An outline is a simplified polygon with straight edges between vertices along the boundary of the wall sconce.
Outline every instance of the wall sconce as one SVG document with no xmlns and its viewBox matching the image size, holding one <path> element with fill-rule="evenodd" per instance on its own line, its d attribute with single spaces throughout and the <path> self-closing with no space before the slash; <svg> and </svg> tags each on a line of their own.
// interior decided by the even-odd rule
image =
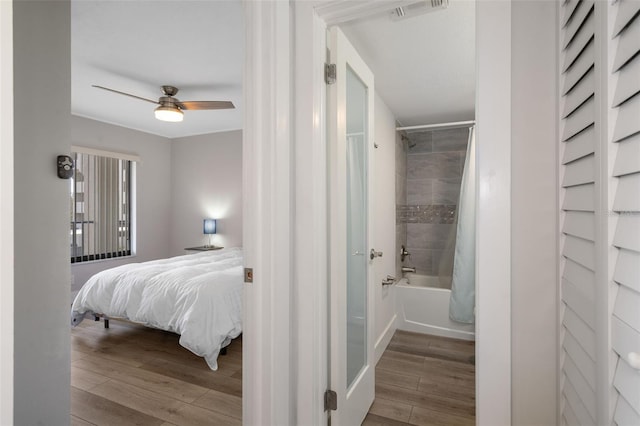
<svg viewBox="0 0 640 426">
<path fill-rule="evenodd" d="M 211 240 L 211 235 L 216 234 L 216 220 L 214 219 L 204 219 L 203 230 L 204 235 L 209 235 L 209 244 L 205 247 L 212 247 Z"/>
</svg>

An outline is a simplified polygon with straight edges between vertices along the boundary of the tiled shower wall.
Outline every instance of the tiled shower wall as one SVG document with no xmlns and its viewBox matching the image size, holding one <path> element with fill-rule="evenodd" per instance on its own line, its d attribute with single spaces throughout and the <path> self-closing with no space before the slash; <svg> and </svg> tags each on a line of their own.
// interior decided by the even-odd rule
<svg viewBox="0 0 640 426">
<path fill-rule="evenodd" d="M 403 149 L 397 149 L 396 157 L 397 173 L 397 189 L 400 193 L 397 197 L 397 222 L 398 240 L 403 240 L 411 256 L 405 260 L 404 265 L 415 267 L 418 273 L 429 275 L 451 275 L 455 242 L 455 213 L 459 199 L 461 179 L 463 171 L 469 132 L 467 128 L 412 133 L 408 135 L 410 141 L 402 143 Z M 403 161 L 397 157 L 406 151 L 406 178 L 402 184 L 402 168 L 397 166 Z M 406 195 L 401 194 L 406 190 Z"/>
</svg>

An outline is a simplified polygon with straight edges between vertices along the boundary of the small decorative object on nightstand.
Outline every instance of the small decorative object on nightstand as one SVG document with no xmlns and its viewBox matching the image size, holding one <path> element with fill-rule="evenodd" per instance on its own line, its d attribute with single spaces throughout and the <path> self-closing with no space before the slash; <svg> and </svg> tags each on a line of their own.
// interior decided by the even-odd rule
<svg viewBox="0 0 640 426">
<path fill-rule="evenodd" d="M 225 247 L 211 246 L 207 246 L 209 245 L 205 246 L 202 246 L 185 248 L 184 250 L 187 251 L 205 251 L 218 250 L 223 248 Z"/>
</svg>

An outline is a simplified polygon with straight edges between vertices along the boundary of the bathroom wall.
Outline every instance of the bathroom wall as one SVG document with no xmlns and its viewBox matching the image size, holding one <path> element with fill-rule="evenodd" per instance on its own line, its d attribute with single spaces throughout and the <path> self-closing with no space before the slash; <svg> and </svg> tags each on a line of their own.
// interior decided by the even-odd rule
<svg viewBox="0 0 640 426">
<path fill-rule="evenodd" d="M 419 274 L 438 275 L 441 267 L 449 270 L 440 275 L 450 275 L 453 259 L 453 250 L 455 242 L 455 214 L 457 206 L 469 132 L 468 128 L 453 129 L 418 132 L 408 134 L 406 169 L 406 204 L 398 204 L 397 214 L 399 225 L 406 225 L 406 235 L 407 249 L 411 255 L 403 264 L 415 267 Z"/>
</svg>

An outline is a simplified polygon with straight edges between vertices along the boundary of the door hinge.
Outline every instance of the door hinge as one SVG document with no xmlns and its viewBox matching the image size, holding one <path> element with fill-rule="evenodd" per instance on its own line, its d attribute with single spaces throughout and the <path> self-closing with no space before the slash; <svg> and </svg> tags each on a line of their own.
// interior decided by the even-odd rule
<svg viewBox="0 0 640 426">
<path fill-rule="evenodd" d="M 336 64 L 329 64 L 325 63 L 325 80 L 326 84 L 330 85 L 335 83 L 337 75 L 337 71 Z"/>
<path fill-rule="evenodd" d="M 326 390 L 325 392 L 324 399 L 324 405 L 325 411 L 333 411 L 337 410 L 337 393 L 334 391 L 330 390 Z"/>
</svg>

